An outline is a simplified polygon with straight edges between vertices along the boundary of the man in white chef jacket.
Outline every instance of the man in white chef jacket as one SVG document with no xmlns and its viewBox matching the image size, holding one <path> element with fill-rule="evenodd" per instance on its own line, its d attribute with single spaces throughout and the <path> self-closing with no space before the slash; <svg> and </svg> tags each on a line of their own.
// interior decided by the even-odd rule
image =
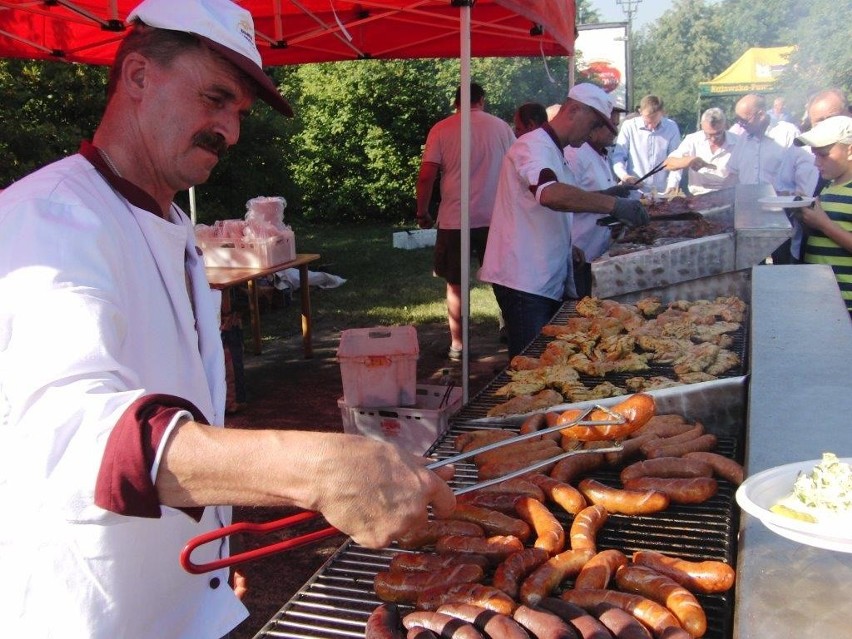
<svg viewBox="0 0 852 639">
<path fill-rule="evenodd" d="M 222 429 L 225 392 L 223 356 L 217 321 L 218 295 L 209 289 L 189 218 L 172 202 L 175 192 L 205 181 L 225 150 L 238 141 L 241 122 L 258 96 L 284 115 L 293 112 L 261 67 L 250 14 L 228 0 L 145 0 L 128 17 L 131 26 L 111 72 L 104 115 L 91 143 L 84 142 L 79 152 L 19 180 L 0 195 L 0 506 L 15 519 L 0 530 L 0 635 L 11 637 L 222 637 L 248 614 L 229 586 L 227 569 L 192 576 L 181 569 L 178 554 L 189 539 L 230 522 L 230 504 L 269 506 L 293 505 L 321 512 L 331 524 L 368 546 L 384 546 L 402 531 L 426 520 L 429 502 L 444 515 L 454 506 L 453 494 L 441 478 L 423 468 L 424 460 L 368 438 L 335 434 Z M 199 547 L 192 561 L 204 564 L 228 553 L 226 542 Z"/>
</svg>

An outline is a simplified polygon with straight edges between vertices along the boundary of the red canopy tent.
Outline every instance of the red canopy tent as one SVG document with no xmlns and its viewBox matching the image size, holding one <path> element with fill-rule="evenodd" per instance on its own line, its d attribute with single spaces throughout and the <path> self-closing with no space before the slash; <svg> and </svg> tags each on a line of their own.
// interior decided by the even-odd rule
<svg viewBox="0 0 852 639">
<path fill-rule="evenodd" d="M 462 255 L 469 255 L 469 195 L 470 57 L 573 56 L 575 33 L 575 0 L 236 0 L 252 13 L 255 24 L 255 38 L 265 66 L 366 59 L 461 58 L 461 75 Z M 47 59 L 93 64 L 110 64 L 125 27 L 124 19 L 139 0 L 0 0 L 0 57 Z M 469 261 L 462 259 L 462 311 L 464 344 L 469 342 Z M 466 347 L 462 365 L 463 401 L 468 401 L 469 360 Z"/>
<path fill-rule="evenodd" d="M 574 0 L 240 0 L 239 4 L 251 11 L 255 20 L 256 38 L 264 63 L 269 66 L 346 60 L 445 57 L 459 57 L 460 9 L 472 6 L 470 28 L 471 54 L 480 57 L 499 56 L 572 55 L 574 39 Z M 124 18 L 140 0 L 0 0 L 0 57 L 55 59 L 92 64 L 109 64 L 125 27 Z"/>
</svg>

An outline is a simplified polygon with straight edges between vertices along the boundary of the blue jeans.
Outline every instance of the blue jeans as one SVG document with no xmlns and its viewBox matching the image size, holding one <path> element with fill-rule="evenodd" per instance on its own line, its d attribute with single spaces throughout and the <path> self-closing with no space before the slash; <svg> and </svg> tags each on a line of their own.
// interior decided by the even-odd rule
<svg viewBox="0 0 852 639">
<path fill-rule="evenodd" d="M 510 358 L 518 354 L 539 335 L 543 326 L 547 324 L 562 305 L 561 301 L 508 288 L 497 284 L 492 284 L 494 293 L 506 324 L 508 336 L 508 352 Z"/>
</svg>

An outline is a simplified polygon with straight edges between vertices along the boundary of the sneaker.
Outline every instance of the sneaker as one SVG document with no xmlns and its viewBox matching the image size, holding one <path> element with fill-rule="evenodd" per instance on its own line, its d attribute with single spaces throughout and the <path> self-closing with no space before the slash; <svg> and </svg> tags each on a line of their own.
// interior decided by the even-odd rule
<svg viewBox="0 0 852 639">
<path fill-rule="evenodd" d="M 456 349 L 450 346 L 448 353 L 448 359 L 452 361 L 460 361 L 462 358 L 463 349 Z"/>
</svg>

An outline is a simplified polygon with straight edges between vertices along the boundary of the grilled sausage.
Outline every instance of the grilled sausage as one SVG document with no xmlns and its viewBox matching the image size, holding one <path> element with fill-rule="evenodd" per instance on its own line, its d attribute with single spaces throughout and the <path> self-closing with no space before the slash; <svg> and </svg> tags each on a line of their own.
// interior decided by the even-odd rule
<svg viewBox="0 0 852 639">
<path fill-rule="evenodd" d="M 541 430 L 546 427 L 546 419 L 544 413 L 536 413 L 526 418 L 522 423 L 519 429 L 519 435 L 527 434 Z"/>
<path fill-rule="evenodd" d="M 406 634 L 406 639 L 439 639 L 439 635 L 429 629 L 417 626 L 414 626 L 408 630 Z"/>
<path fill-rule="evenodd" d="M 735 577 L 735 572 L 733 568 L 724 562 L 711 560 L 698 562 L 689 561 L 681 558 L 651 551 L 635 551 L 632 558 L 633 563 L 649 567 L 656 571 L 669 577 L 691 592 L 702 594 L 724 593 L 734 585 Z"/>
<path fill-rule="evenodd" d="M 527 434 L 545 429 L 556 424 L 549 424 L 548 421 L 547 413 L 536 413 L 524 420 L 519 429 L 519 434 Z M 542 435 L 542 438 L 550 439 L 555 441 L 559 441 L 561 434 L 557 431 Z"/>
<path fill-rule="evenodd" d="M 705 431 L 701 423 L 697 422 L 688 429 L 679 434 L 666 437 L 661 437 L 656 441 L 642 447 L 642 451 L 647 455 L 650 449 L 660 446 L 666 446 L 680 444 L 694 439 L 703 435 Z"/>
<path fill-rule="evenodd" d="M 612 639 L 611 633 L 598 619 L 588 613 L 582 608 L 563 600 L 555 598 L 545 598 L 540 602 L 539 606 L 555 614 L 575 628 L 581 639 Z"/>
<path fill-rule="evenodd" d="M 659 635 L 658 639 L 692 639 L 692 636 L 685 630 L 681 628 L 669 627 L 662 631 Z"/>
<path fill-rule="evenodd" d="M 542 502 L 545 498 L 543 490 L 527 478 L 514 478 L 492 485 L 481 488 L 469 494 L 473 495 L 491 492 L 505 493 L 509 493 L 532 497 Z"/>
<path fill-rule="evenodd" d="M 430 520 L 424 525 L 411 530 L 402 535 L 397 541 L 400 548 L 407 549 L 414 549 L 433 544 L 441 537 L 450 535 L 461 536 L 484 537 L 484 530 L 479 526 L 472 523 L 455 520 Z"/>
<path fill-rule="evenodd" d="M 538 501 L 529 497 L 524 497 L 516 505 L 517 511 L 521 518 L 533 528 L 536 534 L 536 539 L 533 547 L 543 549 L 551 555 L 557 554 L 565 548 L 565 532 L 562 525 L 545 505 Z"/>
<path fill-rule="evenodd" d="M 536 610 L 522 605 L 517 608 L 513 614 L 514 619 L 530 632 L 537 639 L 580 639 L 572 627 L 555 614 L 544 610 Z"/>
<path fill-rule="evenodd" d="M 548 560 L 550 556 L 548 552 L 540 548 L 526 548 L 511 555 L 496 568 L 492 581 L 492 585 L 501 590 L 514 599 L 518 598 L 519 594 L 520 582 L 536 568 Z"/>
<path fill-rule="evenodd" d="M 512 459 L 529 459 L 546 458 L 547 455 L 541 458 L 541 452 L 546 451 L 551 452 L 551 456 L 558 454 L 563 451 L 555 441 L 548 439 L 543 440 L 531 441 L 523 441 L 502 446 L 498 448 L 486 451 L 474 456 L 473 460 L 475 464 L 480 467 L 490 463 L 506 461 Z"/>
<path fill-rule="evenodd" d="M 497 511 L 510 516 L 518 514 L 515 507 L 519 500 L 526 496 L 514 493 L 492 492 L 484 492 L 474 491 L 457 497 L 457 504 L 465 504 Z"/>
<path fill-rule="evenodd" d="M 704 434 L 699 437 L 680 443 L 666 445 L 664 440 L 657 446 L 650 449 L 646 454 L 648 458 L 667 457 L 679 457 L 691 452 L 704 452 L 711 451 L 716 448 L 717 442 L 717 437 L 712 434 Z"/>
<path fill-rule="evenodd" d="M 612 467 L 620 466 L 630 460 L 640 455 L 641 451 L 641 447 L 649 441 L 658 439 L 654 434 L 647 434 L 621 440 L 621 450 L 617 451 L 604 453 L 605 460 L 608 465 Z"/>
<path fill-rule="evenodd" d="M 501 477 L 536 463 L 542 463 L 564 452 L 560 449 L 542 449 L 529 456 L 513 458 L 506 458 L 505 460 L 488 463 L 478 468 L 478 476 L 480 480 L 492 479 Z M 539 470 L 542 472 L 550 472 L 557 462 L 555 461 L 549 464 L 544 464 Z"/>
<path fill-rule="evenodd" d="M 595 555 L 585 564 L 576 578 L 574 586 L 577 589 L 605 589 L 618 568 L 627 564 L 628 559 L 621 551 L 614 549 L 610 549 L 599 552 Z"/>
<path fill-rule="evenodd" d="M 713 477 L 713 468 L 708 464 L 699 460 L 676 457 L 661 457 L 637 462 L 626 467 L 619 473 L 622 482 L 644 476 L 670 478 Z"/>
<path fill-rule="evenodd" d="M 596 540 L 597 532 L 601 528 L 608 518 L 608 513 L 604 507 L 599 505 L 594 505 L 586 507 L 576 515 L 572 523 L 570 530 L 570 545 L 572 549 L 589 551 L 593 555 L 597 553 Z"/>
<path fill-rule="evenodd" d="M 467 622 L 473 625 L 491 639 L 529 639 L 529 636 L 522 626 L 515 621 L 512 617 L 492 611 L 482 607 L 469 604 L 447 604 L 438 608 L 437 612 L 449 615 Z"/>
<path fill-rule="evenodd" d="M 549 473 L 550 477 L 564 483 L 569 483 L 573 481 L 577 478 L 595 470 L 603 465 L 605 456 L 601 453 L 584 453 L 567 457 L 559 461 Z"/>
<path fill-rule="evenodd" d="M 529 481 L 539 487 L 543 492 L 547 499 L 557 504 L 570 514 L 575 515 L 587 505 L 586 500 L 578 490 L 572 486 L 546 475 L 535 474 L 529 477 Z"/>
<path fill-rule="evenodd" d="M 367 621 L 365 631 L 365 639 L 402 639 L 405 635 L 401 621 L 400 613 L 398 607 L 394 604 L 386 603 L 378 606 L 370 615 Z"/>
<path fill-rule="evenodd" d="M 424 610 L 435 610 L 444 605 L 454 603 L 464 603 L 479 606 L 503 614 L 510 616 L 518 604 L 511 598 L 503 592 L 493 587 L 480 584 L 457 584 L 457 585 L 441 588 L 432 588 L 424 591 L 417 597 L 417 607 Z"/>
<path fill-rule="evenodd" d="M 605 625 L 616 639 L 653 639 L 651 633 L 641 622 L 628 612 L 612 604 L 602 603 L 591 608 L 590 612 L 595 615 L 603 625 Z"/>
<path fill-rule="evenodd" d="M 466 452 L 499 441 L 512 438 L 516 436 L 514 432 L 501 429 L 484 429 L 461 433 L 455 437 L 454 445 L 457 451 Z"/>
<path fill-rule="evenodd" d="M 436 543 L 436 552 L 441 553 L 471 553 L 485 556 L 493 564 L 501 562 L 513 553 L 523 549 L 523 543 L 515 536 L 470 537 L 452 535 L 440 538 Z"/>
<path fill-rule="evenodd" d="M 693 425 L 685 420 L 683 416 L 675 414 L 665 414 L 661 415 L 655 415 L 643 426 L 632 433 L 629 438 L 651 435 L 662 438 L 677 435 L 691 429 Z"/>
<path fill-rule="evenodd" d="M 708 464 L 712 468 L 715 475 L 732 483 L 738 486 L 744 481 L 744 467 L 734 460 L 717 453 L 702 451 L 695 451 L 684 454 L 684 459 L 696 460 Z"/>
<path fill-rule="evenodd" d="M 717 481 L 713 478 L 704 477 L 694 478 L 669 478 L 642 477 L 630 480 L 624 483 L 627 490 L 651 490 L 665 493 L 669 498 L 671 502 L 683 504 L 693 504 L 702 503 L 715 495 L 718 489 Z"/>
<path fill-rule="evenodd" d="M 520 589 L 520 598 L 523 603 L 532 606 L 538 605 L 541 600 L 549 596 L 560 583 L 566 579 L 575 577 L 586 563 L 594 554 L 592 550 L 585 549 L 581 550 L 569 550 L 554 556 L 534 570 L 523 582 Z"/>
<path fill-rule="evenodd" d="M 561 595 L 562 599 L 579 606 L 588 609 L 602 603 L 610 603 L 622 609 L 631 614 L 648 627 L 657 636 L 665 629 L 669 627 L 681 628 L 677 618 L 665 607 L 649 599 L 639 595 L 611 590 L 599 590 L 587 589 L 585 590 L 568 590 Z"/>
<path fill-rule="evenodd" d="M 625 490 L 613 488 L 595 480 L 587 478 L 580 481 L 578 488 L 589 503 L 603 506 L 610 513 L 617 513 L 631 515 L 641 515 L 659 512 L 668 508 L 670 500 L 666 494 L 655 490 Z"/>
<path fill-rule="evenodd" d="M 445 614 L 434 612 L 415 611 L 403 617 L 403 624 L 406 628 L 421 627 L 433 631 L 444 639 L 483 639 L 481 633 L 471 624 Z"/>
<path fill-rule="evenodd" d="M 624 422 L 620 424 L 611 424 L 595 426 L 588 426 L 574 425 L 562 430 L 562 434 L 583 441 L 612 440 L 624 438 L 648 422 L 655 412 L 655 401 L 652 396 L 644 393 L 637 393 L 607 410 L 597 409 L 592 411 L 588 417 L 588 421 L 595 421 L 612 420 L 613 413 L 623 418 Z"/>
<path fill-rule="evenodd" d="M 705 634 L 707 626 L 706 614 L 694 595 L 670 578 L 647 567 L 638 565 L 620 567 L 616 574 L 616 582 L 619 589 L 623 591 L 638 594 L 653 600 L 667 607 L 676 617 L 682 627 L 694 637 L 700 637 Z"/>
<path fill-rule="evenodd" d="M 481 581 L 485 574 L 481 567 L 468 564 L 462 564 L 453 567 L 431 572 L 377 572 L 374 581 L 374 589 L 376 594 L 382 601 L 394 603 L 406 603 L 413 604 L 417 599 L 419 593 L 425 589 L 453 585 L 461 583 L 472 583 Z"/>
<path fill-rule="evenodd" d="M 476 524 L 482 527 L 488 536 L 501 535 L 511 535 L 525 541 L 531 536 L 531 530 L 528 524 L 518 518 L 509 516 L 497 511 L 463 503 L 457 503 L 456 507 L 447 519 L 460 520 Z"/>
<path fill-rule="evenodd" d="M 476 565 L 484 569 L 488 567 L 489 563 L 488 559 L 483 556 L 472 554 L 447 554 L 421 553 L 398 553 L 392 558 L 389 568 L 390 572 L 430 572 L 448 568 L 462 564 L 469 564 Z"/>
</svg>

